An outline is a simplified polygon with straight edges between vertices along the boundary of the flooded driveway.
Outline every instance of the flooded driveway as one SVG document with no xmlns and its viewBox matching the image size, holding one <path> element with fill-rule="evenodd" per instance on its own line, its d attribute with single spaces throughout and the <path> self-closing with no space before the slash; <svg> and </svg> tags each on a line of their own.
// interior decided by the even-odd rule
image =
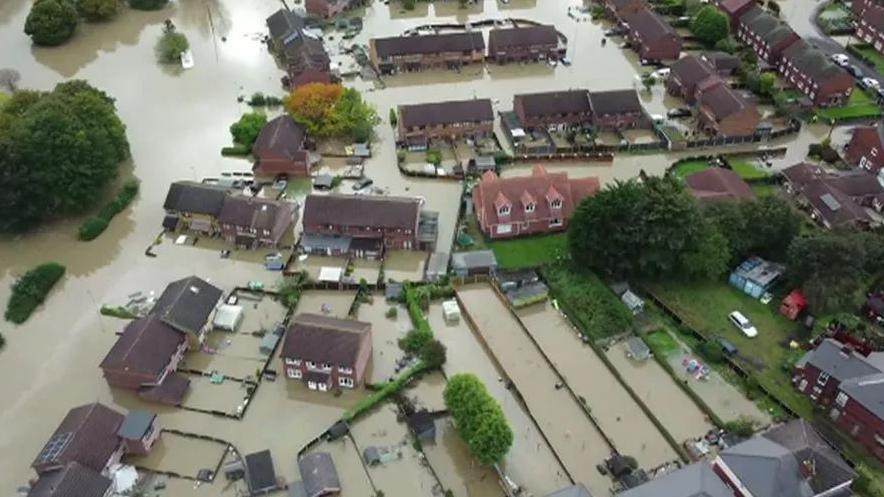
<svg viewBox="0 0 884 497">
<path fill-rule="evenodd" d="M 602 435 L 591 422 L 587 414 L 566 389 L 555 388 L 561 380 L 504 304 L 487 283 L 460 287 L 457 293 L 467 312 L 475 322 L 476 330 L 493 353 L 495 358 L 515 385 L 546 438 L 572 477 L 577 481 L 583 482 L 594 494 L 606 496 L 612 483 L 594 468 L 612 453 Z M 591 406 L 592 399 L 587 398 Z"/>
<path fill-rule="evenodd" d="M 547 302 L 520 309 L 517 314 L 531 336 L 564 377 L 576 395 L 583 398 L 602 429 L 621 453 L 635 457 L 642 468 L 649 469 L 678 459 L 677 454 L 607 367 L 591 348 L 580 341 L 577 332 L 567 320 Z"/>
</svg>

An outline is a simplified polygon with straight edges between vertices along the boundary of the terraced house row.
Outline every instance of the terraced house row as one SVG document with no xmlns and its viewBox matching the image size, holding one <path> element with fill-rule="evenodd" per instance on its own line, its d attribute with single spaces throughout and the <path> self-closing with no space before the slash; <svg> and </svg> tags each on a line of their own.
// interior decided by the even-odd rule
<svg viewBox="0 0 884 497">
<path fill-rule="evenodd" d="M 847 101 L 853 89 L 854 81 L 850 74 L 830 61 L 825 54 L 807 43 L 785 23 L 766 11 L 752 0 L 725 0 L 719 3 L 719 7 L 728 17 L 738 40 L 751 48 L 757 55 L 760 63 L 777 70 L 785 81 L 802 92 L 814 105 L 821 106 L 841 105 Z"/>
<path fill-rule="evenodd" d="M 853 0 L 851 3 L 856 20 L 856 36 L 871 45 L 879 52 L 884 53 L 884 6 L 875 0 Z"/>
<path fill-rule="evenodd" d="M 637 52 L 643 62 L 657 62 L 678 59 L 682 48 L 682 41 L 680 37 L 668 22 L 652 10 L 649 4 L 643 0 L 606 0 L 604 6 L 609 16 L 621 26 L 628 44 Z"/>
<path fill-rule="evenodd" d="M 550 60 L 559 60 L 566 55 L 565 39 L 550 25 L 530 25 L 491 29 L 488 36 L 487 53 L 485 39 L 482 32 L 469 28 L 463 32 L 373 38 L 369 42 L 369 54 L 373 66 L 382 74 L 416 71 L 432 68 L 456 68 L 470 64 L 481 63 L 487 59 L 499 63 Z"/>
</svg>

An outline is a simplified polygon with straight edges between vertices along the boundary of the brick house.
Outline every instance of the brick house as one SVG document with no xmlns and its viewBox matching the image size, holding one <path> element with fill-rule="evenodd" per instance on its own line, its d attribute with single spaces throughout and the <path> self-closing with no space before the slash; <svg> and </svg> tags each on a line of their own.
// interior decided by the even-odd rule
<svg viewBox="0 0 884 497">
<path fill-rule="evenodd" d="M 306 149 L 306 133 L 303 127 L 296 123 L 289 115 L 282 115 L 268 122 L 261 130 L 252 148 L 252 154 L 255 160 L 252 170 L 255 176 L 260 178 L 293 177 L 308 177 L 310 173 L 309 155 Z"/>
<path fill-rule="evenodd" d="M 851 437 L 879 459 L 884 461 L 884 406 L 881 401 L 884 397 L 884 352 L 874 352 L 864 355 L 851 347 L 831 339 L 825 339 L 813 350 L 809 352 L 798 362 L 792 380 L 797 389 L 826 411 L 828 415 L 844 433 Z"/>
<path fill-rule="evenodd" d="M 810 212 L 811 217 L 825 227 L 829 229 L 840 226 L 851 226 L 867 228 L 880 224 L 877 216 L 873 217 L 870 213 L 870 209 L 880 212 L 884 207 L 884 189 L 874 175 L 862 169 L 845 172 L 831 172 L 813 164 L 799 163 L 782 171 L 786 191 L 794 195 L 800 205 Z"/>
<path fill-rule="evenodd" d="M 739 27 L 740 19 L 743 15 L 757 5 L 755 0 L 723 0 L 718 4 L 718 8 L 728 17 L 732 32 L 737 32 Z"/>
<path fill-rule="evenodd" d="M 650 9 L 643 9 L 625 19 L 627 30 L 625 36 L 629 43 L 643 61 L 651 61 L 678 60 L 681 51 L 682 42 L 680 37 L 670 24 Z"/>
<path fill-rule="evenodd" d="M 270 35 L 270 46 L 274 53 L 285 63 L 289 84 L 293 87 L 315 82 L 330 83 L 333 79 L 330 67 L 330 59 L 321 39 L 307 29 L 303 18 L 288 9 L 280 9 L 266 20 Z"/>
<path fill-rule="evenodd" d="M 699 93 L 698 102 L 698 117 L 700 129 L 709 134 L 717 136 L 730 137 L 750 136 L 755 133 L 760 122 L 761 116 L 755 104 L 751 102 L 723 82 Z"/>
<path fill-rule="evenodd" d="M 240 247 L 251 249 L 264 246 L 278 247 L 286 235 L 292 232 L 293 225 L 295 221 L 295 208 L 290 202 L 258 198 L 245 195 L 232 195 L 226 197 L 219 216 L 219 220 L 222 235 L 228 242 Z"/>
<path fill-rule="evenodd" d="M 691 174 L 685 177 L 685 181 L 688 192 L 701 203 L 708 204 L 726 201 L 736 201 L 753 200 L 755 196 L 750 187 L 738 174 L 731 170 L 719 167 L 712 167 Z"/>
<path fill-rule="evenodd" d="M 673 96 L 680 98 L 691 104 L 696 103 L 696 92 L 698 84 L 710 78 L 716 77 L 716 73 L 712 66 L 696 55 L 689 55 L 680 59 L 670 66 L 670 73 L 665 84 L 668 93 Z"/>
<path fill-rule="evenodd" d="M 843 69 L 831 62 L 826 55 L 803 40 L 799 40 L 784 51 L 778 67 L 783 79 L 806 95 L 816 105 L 823 106 L 840 105 L 846 103 L 850 96 L 855 83 L 853 77 Z"/>
<path fill-rule="evenodd" d="M 222 301 L 223 291 L 206 281 L 196 276 L 190 276 L 169 283 L 154 305 L 150 313 L 157 316 L 165 324 L 185 335 L 192 346 L 196 347 L 202 344 L 211 327 L 211 318 L 215 310 Z"/>
<path fill-rule="evenodd" d="M 641 104 L 636 90 L 631 89 L 627 90 L 617 90 L 594 92 L 588 92 L 588 98 L 593 126 L 600 129 L 624 129 L 649 126 L 650 120 Z"/>
<path fill-rule="evenodd" d="M 645 0 L 605 0 L 604 6 L 610 18 L 622 24 L 629 17 L 643 10 L 647 10 L 649 7 Z"/>
<path fill-rule="evenodd" d="M 541 166 L 535 166 L 530 176 L 501 179 L 493 171 L 485 172 L 473 190 L 472 197 L 475 211 L 480 228 L 485 235 L 492 239 L 512 238 L 520 236 L 543 234 L 565 231 L 576 207 L 583 199 L 596 193 L 600 189 L 598 178 L 569 179 L 567 173 L 549 173 Z"/>
<path fill-rule="evenodd" d="M 287 330 L 280 355 L 287 378 L 304 382 L 310 390 L 327 391 L 336 387 L 353 388 L 362 385 L 367 367 L 372 355 L 372 341 L 371 324 L 354 320 L 333 318 L 315 314 L 300 314 L 295 317 Z"/>
<path fill-rule="evenodd" d="M 356 8 L 364 4 L 362 0 L 305 0 L 304 4 L 306 12 L 310 15 L 315 17 L 328 18 L 339 15 L 351 9 Z"/>
<path fill-rule="evenodd" d="M 369 56 L 372 64 L 381 74 L 389 74 L 406 71 L 417 71 L 430 68 L 444 68 L 455 69 L 465 65 L 483 62 L 485 53 L 485 42 L 481 32 L 473 31 L 471 32 L 375 38 L 369 39 Z"/>
<path fill-rule="evenodd" d="M 166 215 L 163 221 L 163 227 L 171 231 L 182 230 L 207 235 L 217 235 L 220 231 L 220 227 L 217 221 L 217 217 L 223 205 L 224 200 L 232 191 L 224 186 L 205 184 L 192 181 L 179 181 L 171 184 L 163 205 Z"/>
<path fill-rule="evenodd" d="M 117 432 L 118 436 L 124 445 L 126 454 L 140 455 L 144 455 L 148 454 L 159 437 L 161 430 L 157 427 L 156 422 L 157 415 L 151 412 L 140 410 L 133 410 L 128 413 Z"/>
<path fill-rule="evenodd" d="M 879 52 L 884 53 L 884 6 L 873 0 L 853 0 L 852 4 L 854 12 L 856 15 L 856 36 L 873 47 Z"/>
<path fill-rule="evenodd" d="M 410 146 L 428 146 L 430 141 L 437 139 L 448 139 L 477 138 L 487 136 L 493 133 L 494 116 L 490 99 L 473 99 L 471 100 L 451 101 L 410 105 L 399 105 L 398 110 L 398 136 L 400 141 Z"/>
<path fill-rule="evenodd" d="M 772 66 L 777 66 L 784 51 L 801 39 L 787 24 L 755 5 L 740 16 L 736 37 L 741 42 L 753 48 L 759 59 Z"/>
<path fill-rule="evenodd" d="M 558 91 L 515 95 L 513 101 L 514 112 L 525 128 L 563 128 L 589 125 L 591 121 L 591 112 L 587 90 L 568 90 L 566 91 Z"/>
<path fill-rule="evenodd" d="M 27 497 L 111 497 L 114 493 L 111 479 L 100 473 L 75 462 L 70 462 L 60 469 L 40 475 L 37 479 L 31 482 Z"/>
<path fill-rule="evenodd" d="M 845 158 L 851 164 L 866 170 L 876 175 L 881 175 L 881 171 L 884 166 L 884 129 L 880 124 L 873 126 L 859 126 L 853 129 L 853 134 L 851 139 L 845 149 Z"/>
<path fill-rule="evenodd" d="M 386 250 L 435 250 L 435 233 L 428 237 L 424 237 L 425 231 L 422 227 L 423 213 L 420 199 L 400 197 L 337 194 L 321 195 L 310 194 L 305 200 L 303 219 L 303 235 L 299 246 L 304 252 L 313 254 L 342 255 L 372 259 L 381 259 Z"/>
<path fill-rule="evenodd" d="M 532 26 L 493 29 L 489 31 L 489 37 L 487 59 L 499 63 L 552 60 L 558 60 L 565 55 L 566 47 L 560 43 L 560 38 L 554 26 L 550 25 L 530 25 Z"/>
<path fill-rule="evenodd" d="M 738 56 L 724 52 L 718 51 L 709 51 L 705 52 L 702 52 L 700 58 L 717 72 L 721 76 L 725 77 L 733 75 L 741 66 L 741 62 Z"/>
</svg>

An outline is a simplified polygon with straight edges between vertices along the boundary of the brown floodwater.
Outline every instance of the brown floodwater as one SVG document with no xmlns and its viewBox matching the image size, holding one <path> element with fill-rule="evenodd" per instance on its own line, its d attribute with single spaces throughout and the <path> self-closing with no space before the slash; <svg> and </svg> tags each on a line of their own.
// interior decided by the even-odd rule
<svg viewBox="0 0 884 497">
<path fill-rule="evenodd" d="M 75 239 L 80 219 L 57 220 L 28 235 L 0 238 L 0 302 L 6 302 L 13 279 L 35 265 L 52 259 L 65 265 L 69 273 L 26 324 L 1 328 L 8 342 L 0 355 L 0 377 L 17 379 L 0 384 L 0 425 L 13 428 L 0 432 L 0 490 L 9 491 L 32 476 L 28 463 L 70 406 L 98 400 L 125 407 L 143 406 L 138 400 L 107 388 L 97 367 L 123 323 L 97 314 L 102 303 L 121 304 L 135 291 L 161 291 L 169 281 L 195 273 L 229 290 L 254 279 L 271 288 L 279 276 L 264 270 L 257 255 L 238 253 L 226 261 L 218 257 L 219 244 L 202 242 L 195 247 L 174 246 L 167 237 L 156 250 L 157 258 L 144 257 L 160 230 L 162 204 L 170 181 L 219 176 L 220 172 L 249 170 L 248 161 L 221 157 L 218 150 L 230 143 L 228 126 L 250 108 L 236 100 L 257 91 L 280 95 L 279 80 L 283 74 L 261 44 L 265 18 L 281 5 L 263 0 L 191 0 L 175 2 L 162 11 L 145 13 L 124 9 L 112 22 L 81 25 L 72 41 L 59 48 L 35 48 L 21 31 L 31 0 L 4 0 L 0 2 L 0 67 L 12 67 L 22 74 L 21 86 L 44 90 L 70 78 L 85 79 L 113 96 L 128 132 L 133 158 L 122 169 L 142 180 L 140 197 L 95 241 L 83 244 Z M 370 81 L 347 81 L 364 91 L 383 119 L 393 105 L 476 96 L 494 98 L 496 110 L 508 110 L 514 93 L 583 87 L 601 90 L 634 85 L 635 55 L 616 48 L 613 43 L 600 47 L 602 25 L 571 20 L 566 11 L 580 0 L 513 0 L 507 5 L 489 0 L 463 11 L 453 2 L 419 6 L 414 12 L 403 12 L 395 1 L 389 7 L 376 2 L 365 10 L 365 30 L 355 41 L 364 44 L 369 37 L 391 35 L 421 24 L 513 16 L 555 23 L 568 38 L 572 67 L 524 66 L 469 68 L 460 73 L 436 71 L 391 78 L 384 89 Z M 225 437 L 246 452 L 271 447 L 280 474 L 292 479 L 296 450 L 362 396 L 351 391 L 339 398 L 319 395 L 285 381 L 261 384 L 244 421 L 236 422 L 180 410 L 160 409 L 163 425 Z M 450 245 L 454 233 L 461 186 L 458 182 L 408 179 L 398 173 L 391 126 L 379 125 L 373 155 L 364 171 L 392 195 L 420 195 L 426 199 L 426 208 L 440 211 L 440 249 Z M 156 63 L 153 48 L 167 17 L 189 38 L 197 65 L 189 71 Z M 604 179 L 635 176 L 639 170 L 658 171 L 671 161 L 666 155 L 617 158 Z M 233 495 L 232 488 L 172 482 L 168 495 Z M 676 104 L 657 89 L 641 96 L 652 113 Z M 797 155 L 829 130 L 819 126 L 792 140 Z M 513 472 L 528 475 L 542 472 L 541 485 L 562 483 L 547 473 L 548 463 L 537 463 L 541 470 L 526 467 Z M 306 296 L 299 310 L 317 312 L 326 296 Z M 345 314 L 346 301 L 334 297 L 333 315 Z M 528 450 L 515 457 L 547 459 Z M 403 274 L 416 270 L 412 264 L 403 264 Z M 297 197 L 309 190 L 300 184 Z"/>
<path fill-rule="evenodd" d="M 579 340 L 577 332 L 570 322 L 548 303 L 544 302 L 518 311 L 519 318 L 524 326 L 545 354 L 565 378 L 576 395 L 586 399 L 586 403 L 605 434 L 611 438 L 618 451 L 636 458 L 641 467 L 651 469 L 679 458 L 677 454 L 638 405 L 593 350 Z M 674 401 L 668 409 L 682 409 Z"/>
<path fill-rule="evenodd" d="M 566 390 L 555 388 L 561 380 L 504 304 L 487 284 L 477 284 L 458 288 L 458 295 L 475 324 L 479 333 L 520 393 L 537 423 L 568 472 L 574 479 L 583 483 L 596 495 L 607 495 L 611 483 L 608 478 L 599 474 L 595 467 L 612 453 L 602 435 L 591 422 L 584 410 Z M 588 405 L 593 406 L 592 397 L 587 397 Z"/>
</svg>

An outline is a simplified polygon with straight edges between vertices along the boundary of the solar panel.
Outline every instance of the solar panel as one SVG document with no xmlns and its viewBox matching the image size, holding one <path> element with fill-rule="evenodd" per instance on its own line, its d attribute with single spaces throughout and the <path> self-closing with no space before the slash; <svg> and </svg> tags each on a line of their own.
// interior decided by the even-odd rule
<svg viewBox="0 0 884 497">
<path fill-rule="evenodd" d="M 56 460 L 60 454 L 62 452 L 73 436 L 73 432 L 65 432 L 56 435 L 52 438 L 48 442 L 41 453 L 39 458 L 40 462 L 47 462 Z"/>
<path fill-rule="evenodd" d="M 839 210 L 841 208 L 841 204 L 829 193 L 825 193 L 820 197 L 821 201 L 826 204 L 829 209 L 834 212 Z"/>
</svg>

